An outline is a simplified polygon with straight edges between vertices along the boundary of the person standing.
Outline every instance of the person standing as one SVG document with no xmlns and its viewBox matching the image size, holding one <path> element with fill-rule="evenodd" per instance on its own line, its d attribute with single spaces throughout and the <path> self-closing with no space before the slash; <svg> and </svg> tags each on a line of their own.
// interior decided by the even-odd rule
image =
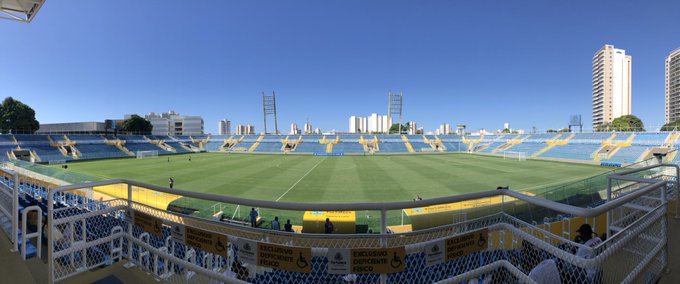
<svg viewBox="0 0 680 284">
<path fill-rule="evenodd" d="M 330 218 L 326 218 L 326 221 L 324 226 L 325 230 L 325 234 L 332 234 L 334 230 L 334 228 L 333 223 L 328 219 Z"/>
<path fill-rule="evenodd" d="M 257 225 L 257 221 L 258 213 L 253 207 L 250 212 L 251 227 L 255 228 Z"/>
<path fill-rule="evenodd" d="M 271 229 L 273 230 L 280 231 L 280 224 L 278 218 L 279 217 L 275 217 L 275 218 L 271 223 Z"/>
<path fill-rule="evenodd" d="M 172 189 L 173 189 L 174 184 L 174 180 L 171 176 L 169 179 L 169 188 Z"/>
</svg>

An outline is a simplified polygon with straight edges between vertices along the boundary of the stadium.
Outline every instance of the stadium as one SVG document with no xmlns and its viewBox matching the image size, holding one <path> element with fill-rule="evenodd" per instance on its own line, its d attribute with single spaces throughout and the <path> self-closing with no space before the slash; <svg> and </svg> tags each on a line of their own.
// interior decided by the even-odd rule
<svg viewBox="0 0 680 284">
<path fill-rule="evenodd" d="M 490 283 L 674 283 L 680 261 L 677 245 L 671 241 L 678 235 L 680 160 L 680 132 L 666 126 L 647 132 L 642 127 L 595 129 L 583 132 L 570 127 L 582 125 L 579 117 L 559 131 L 501 131 L 419 132 L 409 122 L 402 131 L 403 95 L 389 92 L 387 124 L 379 132 L 353 129 L 355 117 L 350 118 L 350 132 L 306 130 L 284 135 L 278 130 L 276 96 L 262 94 L 263 133 L 204 134 L 202 120 L 197 135 L 176 132 L 184 122 L 166 121 L 170 130 L 158 135 L 158 121 L 168 119 L 165 115 L 129 116 L 123 120 L 102 123 L 103 129 L 69 131 L 11 125 L 17 121 L 16 108 L 31 108 L 9 96 L 0 107 L 0 224 L 3 230 L 0 272 L 17 277 L 11 283 Z M 0 1 L 0 16 L 29 24 L 45 1 Z M 132 131 L 127 127 L 137 118 L 150 128 Z M 266 130 L 273 121 L 274 131 Z"/>
</svg>

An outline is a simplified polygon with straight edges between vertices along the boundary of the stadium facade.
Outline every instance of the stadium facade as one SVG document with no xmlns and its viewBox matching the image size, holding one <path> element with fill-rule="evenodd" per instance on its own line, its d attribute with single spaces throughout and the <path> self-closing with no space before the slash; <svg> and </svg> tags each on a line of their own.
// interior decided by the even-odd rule
<svg viewBox="0 0 680 284">
<path fill-rule="evenodd" d="M 632 57 L 626 54 L 625 50 L 616 48 L 612 45 L 605 45 L 596 52 L 592 59 L 592 125 L 594 130 L 600 125 L 612 122 L 615 119 L 622 116 L 631 114 Z"/>
<path fill-rule="evenodd" d="M 666 123 L 670 123 L 679 119 L 680 119 L 680 48 L 677 48 L 669 54 L 665 61 L 665 119 Z"/>
</svg>

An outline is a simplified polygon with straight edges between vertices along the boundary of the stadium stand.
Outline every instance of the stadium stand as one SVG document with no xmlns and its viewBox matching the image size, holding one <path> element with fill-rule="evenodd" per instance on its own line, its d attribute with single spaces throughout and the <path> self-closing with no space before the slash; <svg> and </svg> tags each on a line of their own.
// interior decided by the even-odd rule
<svg viewBox="0 0 680 284">
<path fill-rule="evenodd" d="M 374 135 L 358 134 L 316 135 L 221 135 L 211 136 L 209 141 L 202 144 L 204 151 L 220 151 L 274 153 L 282 153 L 282 143 L 287 137 L 292 143 L 302 139 L 293 152 L 310 154 L 328 152 L 354 154 L 364 154 L 365 147 L 360 143 L 362 135 L 367 143 L 372 143 L 377 137 L 379 153 L 409 153 L 407 141 L 415 152 L 440 152 L 433 145 L 442 145 L 446 152 L 466 152 L 472 148 L 472 152 L 501 154 L 505 151 L 524 152 L 528 156 L 534 154 L 540 158 L 551 158 L 590 162 L 598 161 L 629 164 L 641 159 L 651 157 L 653 153 L 664 152 L 679 146 L 676 133 L 656 132 L 635 133 L 553 133 L 522 135 L 492 135 L 463 137 L 456 135 L 398 135 L 378 134 Z M 50 144 L 65 145 L 73 144 L 79 154 L 78 159 L 94 159 L 131 156 L 138 151 L 158 151 L 160 155 L 176 153 L 162 147 L 168 146 L 174 148 L 177 153 L 187 153 L 199 150 L 199 143 L 192 143 L 192 138 L 204 141 L 208 139 L 207 135 L 194 137 L 184 136 L 171 137 L 167 136 L 115 135 L 56 135 L 2 134 L 0 138 L 0 162 L 14 159 L 11 152 L 19 147 L 34 153 L 38 162 L 65 161 L 75 159 L 70 155 L 64 155 L 62 149 Z M 224 141 L 229 140 L 237 144 L 233 147 L 223 149 Z M 596 155 L 597 150 L 603 149 L 603 145 L 610 145 L 608 149 L 601 150 L 608 155 Z M 334 145 L 319 144 L 324 137 Z M 120 146 L 113 145 L 117 139 L 124 141 Z M 162 145 L 155 145 L 156 141 L 162 141 Z"/>
</svg>

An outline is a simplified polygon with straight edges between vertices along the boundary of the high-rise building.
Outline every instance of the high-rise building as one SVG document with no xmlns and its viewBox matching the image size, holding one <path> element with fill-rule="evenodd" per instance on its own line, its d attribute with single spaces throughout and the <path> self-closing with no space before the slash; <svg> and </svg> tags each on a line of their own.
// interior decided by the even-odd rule
<svg viewBox="0 0 680 284">
<path fill-rule="evenodd" d="M 314 134 L 321 134 L 321 129 L 319 128 L 315 128 L 314 130 Z"/>
<path fill-rule="evenodd" d="M 408 133 L 409 135 L 413 135 L 417 134 L 417 123 L 414 121 L 410 121 L 409 123 L 408 121 L 409 130 L 408 128 Z"/>
<path fill-rule="evenodd" d="M 238 124 L 236 128 L 237 131 L 237 135 L 242 135 L 255 134 L 255 129 L 253 125 L 244 125 Z"/>
<path fill-rule="evenodd" d="M 669 54 L 665 61 L 665 122 L 668 123 L 673 122 L 680 119 L 680 48 L 677 48 Z"/>
<path fill-rule="evenodd" d="M 290 127 L 291 127 L 290 129 L 290 133 L 291 135 L 295 135 L 300 133 L 300 131 L 296 123 L 292 123 Z"/>
<path fill-rule="evenodd" d="M 444 123 L 446 124 L 441 124 L 437 130 L 437 132 L 436 130 L 437 135 L 444 135 L 452 133 L 450 124 L 448 123 Z"/>
<path fill-rule="evenodd" d="M 392 119 L 387 115 L 379 115 L 373 112 L 369 117 L 365 117 L 351 116 L 349 119 L 349 126 L 348 133 L 388 133 L 390 128 L 392 124 Z"/>
<path fill-rule="evenodd" d="M 148 113 L 145 117 L 152 125 L 152 135 L 159 136 L 169 135 L 176 136 L 203 135 L 204 131 L 204 122 L 201 116 L 193 116 L 181 115 L 173 111 L 165 112 L 159 115 L 153 112 Z"/>
<path fill-rule="evenodd" d="M 604 45 L 601 49 L 596 52 L 592 60 L 592 125 L 594 129 L 601 124 L 608 123 L 619 117 L 631 114 L 631 94 L 632 58 L 630 55 L 626 55 L 625 50 L 616 48 L 612 45 Z"/>
<path fill-rule="evenodd" d="M 304 134 L 312 134 L 313 130 L 312 125 L 308 122 L 304 124 Z"/>
<path fill-rule="evenodd" d="M 226 135 L 231 134 L 231 121 L 225 118 L 225 119 L 219 121 L 218 124 L 218 134 L 221 135 Z"/>
<path fill-rule="evenodd" d="M 506 123 L 503 124 L 503 130 L 507 129 L 510 130 L 510 124 L 506 122 Z"/>
</svg>

